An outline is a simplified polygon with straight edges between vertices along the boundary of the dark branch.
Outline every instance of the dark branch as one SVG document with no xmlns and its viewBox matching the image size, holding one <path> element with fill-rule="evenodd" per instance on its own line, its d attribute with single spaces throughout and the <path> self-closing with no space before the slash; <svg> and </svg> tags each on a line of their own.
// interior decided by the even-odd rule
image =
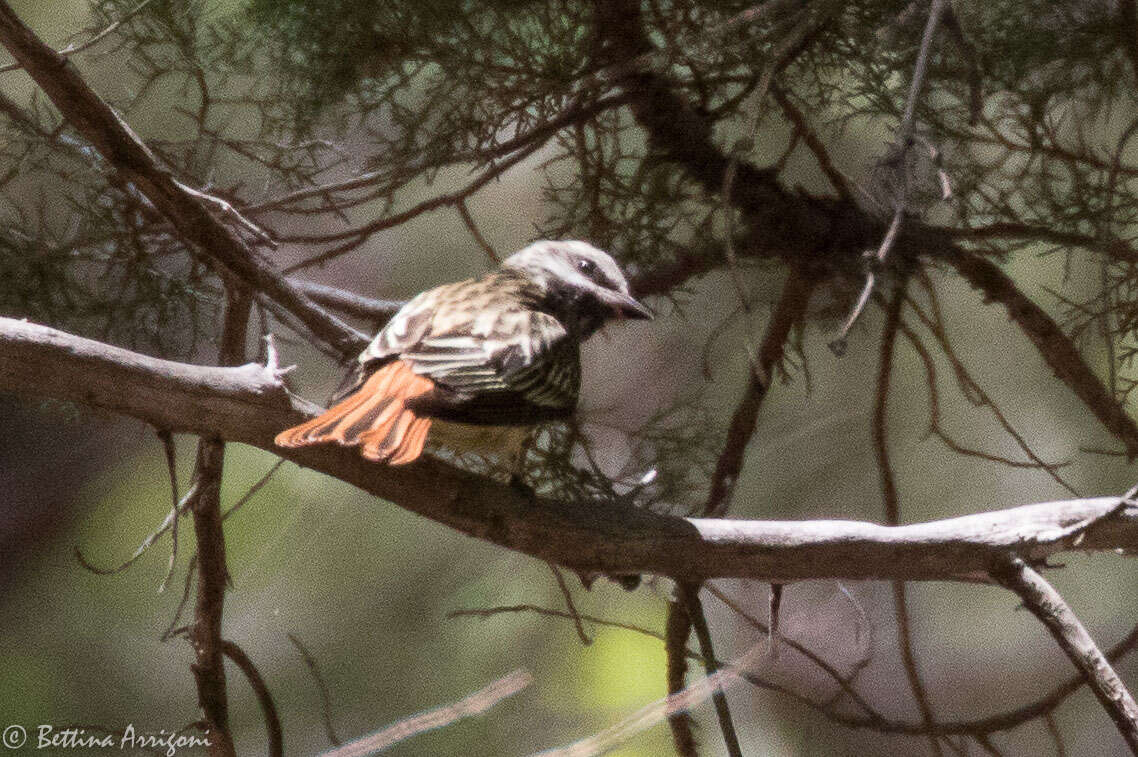
<svg viewBox="0 0 1138 757">
<path fill-rule="evenodd" d="M 222 644 L 222 652 L 242 670 L 253 689 L 266 722 L 267 734 L 267 751 L 271 757 L 283 757 L 283 738 L 281 724 L 274 701 L 263 678 L 248 655 L 234 642 L 226 640 Z"/>
<path fill-rule="evenodd" d="M 1133 460 L 1138 454 L 1138 425 L 1110 394 L 1109 390 L 1083 359 L 1075 345 L 1049 314 L 1027 297 L 1007 274 L 992 262 L 973 254 L 962 253 L 950 261 L 956 270 L 974 287 L 982 291 L 987 299 L 1001 303 L 1006 309 L 1011 319 L 1031 341 L 1057 377 L 1075 393 L 1109 431 L 1124 443 L 1129 459 Z"/>
<path fill-rule="evenodd" d="M 687 668 L 687 640 L 691 631 L 691 621 L 683 603 L 676 598 L 668 602 L 664 637 L 666 660 L 666 675 L 667 693 L 672 696 L 684 691 Z M 699 757 L 693 730 L 694 720 L 686 710 L 668 714 L 668 722 L 674 746 L 679 757 Z"/>
<path fill-rule="evenodd" d="M 706 673 L 709 679 L 714 677 L 719 667 L 710 634 L 698 595 L 699 584 L 681 583 L 677 587 L 680 600 L 683 604 L 697 637 Z M 724 690 L 717 686 L 712 693 L 712 699 L 721 731 L 730 757 L 743 757 Z"/>
</svg>

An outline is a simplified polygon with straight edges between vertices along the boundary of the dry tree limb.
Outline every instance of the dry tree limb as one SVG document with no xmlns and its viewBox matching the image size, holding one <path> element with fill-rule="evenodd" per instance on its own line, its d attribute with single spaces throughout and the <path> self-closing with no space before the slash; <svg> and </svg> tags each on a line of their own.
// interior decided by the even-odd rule
<svg viewBox="0 0 1138 757">
<path fill-rule="evenodd" d="M 1113 721 L 1132 752 L 1138 755 L 1138 705 L 1078 618 L 1054 588 L 1018 555 L 1007 554 L 993 562 L 992 577 L 1010 590 L 1018 594 L 1028 609 L 1041 621 L 1073 663 L 1082 673 L 1094 694 Z"/>
<path fill-rule="evenodd" d="M 532 675 L 526 671 L 519 669 L 493 682 L 482 689 L 457 702 L 418 714 L 393 724 L 375 733 L 347 743 L 335 749 L 323 753 L 322 757 L 362 757 L 373 754 L 421 733 L 448 725 L 460 719 L 482 714 L 503 700 L 520 692 L 532 682 Z"/>
<path fill-rule="evenodd" d="M 854 521 L 762 521 L 680 518 L 625 506 L 529 497 L 509 486 L 431 458 L 399 469 L 368 464 L 354 450 L 332 447 L 280 450 L 272 445 L 276 433 L 313 415 L 319 408 L 287 393 L 277 372 L 252 364 L 236 367 L 195 366 L 150 357 L 22 321 L 0 318 L 0 390 L 17 394 L 55 398 L 130 416 L 171 430 L 254 445 L 340 479 L 413 512 L 474 536 L 575 570 L 617 574 L 650 573 L 697 581 L 718 577 L 750 577 L 770 582 L 817 578 L 985 581 L 992 557 L 1010 549 L 1033 560 L 1070 549 L 1099 551 L 1138 550 L 1138 510 L 1118 507 L 1119 497 L 1085 498 L 1023 506 L 919 524 L 892 527 Z"/>
</svg>

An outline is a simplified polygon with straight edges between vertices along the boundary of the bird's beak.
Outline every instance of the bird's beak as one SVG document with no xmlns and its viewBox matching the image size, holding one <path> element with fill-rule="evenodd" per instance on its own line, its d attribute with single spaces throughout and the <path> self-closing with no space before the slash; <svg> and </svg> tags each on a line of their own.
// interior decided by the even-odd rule
<svg viewBox="0 0 1138 757">
<path fill-rule="evenodd" d="M 604 301 L 611 306 L 616 314 L 622 317 L 628 318 L 650 320 L 654 318 L 654 314 L 644 305 L 629 295 L 617 291 L 607 290 L 602 295 Z"/>
</svg>

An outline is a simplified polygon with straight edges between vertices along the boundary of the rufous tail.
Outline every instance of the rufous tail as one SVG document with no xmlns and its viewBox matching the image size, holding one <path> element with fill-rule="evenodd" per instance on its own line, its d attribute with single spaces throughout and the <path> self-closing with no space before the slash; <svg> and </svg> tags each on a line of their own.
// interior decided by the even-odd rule
<svg viewBox="0 0 1138 757">
<path fill-rule="evenodd" d="M 320 415 L 304 423 L 281 432 L 275 439 L 277 446 L 293 448 L 333 442 L 345 446 L 360 446 L 361 455 L 370 460 L 395 465 L 410 463 L 421 455 L 431 423 L 430 417 L 419 416 L 406 406 L 407 400 L 431 391 L 435 385 L 430 379 L 414 373 L 404 361 L 394 361 L 376 370 L 359 389 Z"/>
</svg>

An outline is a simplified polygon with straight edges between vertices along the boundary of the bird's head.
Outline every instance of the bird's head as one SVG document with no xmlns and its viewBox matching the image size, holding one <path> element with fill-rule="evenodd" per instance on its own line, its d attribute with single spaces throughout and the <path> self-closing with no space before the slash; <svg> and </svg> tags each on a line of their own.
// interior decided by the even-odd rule
<svg viewBox="0 0 1138 757">
<path fill-rule="evenodd" d="M 601 327 L 609 320 L 620 318 L 652 319 L 653 313 L 629 294 L 629 284 L 615 261 L 607 253 L 583 241 L 538 241 L 510 256 L 502 265 L 522 272 L 543 291 L 546 301 L 562 321 L 575 326 L 587 336 Z"/>
</svg>

